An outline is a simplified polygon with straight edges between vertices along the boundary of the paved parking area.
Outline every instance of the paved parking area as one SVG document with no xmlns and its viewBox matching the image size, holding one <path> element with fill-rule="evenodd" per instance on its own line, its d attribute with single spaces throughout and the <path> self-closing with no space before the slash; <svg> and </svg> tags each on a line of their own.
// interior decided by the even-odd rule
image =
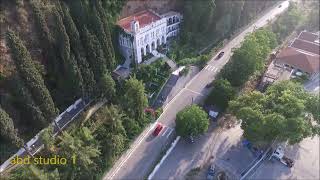
<svg viewBox="0 0 320 180">
<path fill-rule="evenodd" d="M 209 130 L 205 135 L 195 138 L 195 142 L 192 144 L 184 139 L 181 139 L 168 157 L 160 167 L 155 176 L 156 177 L 161 177 L 164 179 L 184 179 L 184 177 L 188 179 L 205 179 L 208 168 L 211 163 L 215 163 L 217 171 L 224 171 L 230 180 L 239 179 L 241 174 L 256 158 L 247 148 L 242 146 L 241 141 L 242 134 L 243 132 L 239 125 L 233 128 L 225 130 L 219 129 L 213 123 Z M 191 177 L 186 176 L 190 170 L 194 169 L 200 167 L 199 171 L 194 172 Z"/>
<path fill-rule="evenodd" d="M 256 180 L 257 179 L 287 179 L 316 180 L 320 179 L 319 172 L 320 171 L 319 166 L 319 160 L 320 162 L 319 155 L 319 136 L 312 138 L 307 138 L 298 144 L 291 146 L 286 146 L 285 151 L 286 156 L 294 160 L 294 165 L 291 169 L 282 164 L 276 160 L 271 161 L 267 160 L 262 163 L 261 165 L 248 179 Z"/>
</svg>

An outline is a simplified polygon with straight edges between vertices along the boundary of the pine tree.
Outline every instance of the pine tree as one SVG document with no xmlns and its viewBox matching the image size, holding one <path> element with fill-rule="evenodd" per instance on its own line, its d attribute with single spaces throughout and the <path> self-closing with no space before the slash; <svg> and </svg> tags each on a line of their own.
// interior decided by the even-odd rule
<svg viewBox="0 0 320 180">
<path fill-rule="evenodd" d="M 21 147 L 24 143 L 22 139 L 18 137 L 17 131 L 14 128 L 13 120 L 11 118 L 0 106 L 0 125 L 1 129 L 0 133 L 1 137 L 5 137 L 4 138 L 9 140 L 18 147 Z"/>
<path fill-rule="evenodd" d="M 8 29 L 7 34 L 7 38 L 8 44 L 10 48 L 12 57 L 15 63 L 17 69 L 21 78 L 32 95 L 33 98 L 37 105 L 38 105 L 47 121 L 50 122 L 57 116 L 58 112 L 55 106 L 51 96 L 49 92 L 44 83 L 42 77 L 35 67 L 34 63 L 33 63 L 30 55 L 26 48 L 18 36 L 16 36 L 14 32 Z"/>
</svg>

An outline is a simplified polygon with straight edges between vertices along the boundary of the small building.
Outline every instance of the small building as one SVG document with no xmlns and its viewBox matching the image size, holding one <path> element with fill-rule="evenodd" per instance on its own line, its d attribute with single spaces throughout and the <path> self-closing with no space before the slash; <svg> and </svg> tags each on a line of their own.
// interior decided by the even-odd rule
<svg viewBox="0 0 320 180">
<path fill-rule="evenodd" d="M 319 76 L 320 67 L 319 66 L 319 49 L 320 51 L 319 44 L 319 36 L 320 35 L 304 31 L 299 34 L 299 36 L 294 39 L 290 45 L 279 53 L 276 57 L 275 62 L 274 62 L 276 66 L 282 67 L 305 73 L 309 75 L 310 79 L 314 79 L 315 77 Z"/>
<path fill-rule="evenodd" d="M 143 61 L 144 57 L 148 57 L 152 56 L 152 52 L 157 49 L 157 47 L 161 46 L 167 43 L 167 39 L 175 36 L 178 34 L 182 18 L 181 14 L 177 12 L 171 11 L 167 13 L 160 15 L 150 9 L 142 11 L 120 20 L 117 23 L 121 30 L 119 33 L 119 39 L 118 37 L 120 51 L 126 61 L 123 65 L 124 67 L 129 68 L 131 63 L 139 64 Z"/>
</svg>

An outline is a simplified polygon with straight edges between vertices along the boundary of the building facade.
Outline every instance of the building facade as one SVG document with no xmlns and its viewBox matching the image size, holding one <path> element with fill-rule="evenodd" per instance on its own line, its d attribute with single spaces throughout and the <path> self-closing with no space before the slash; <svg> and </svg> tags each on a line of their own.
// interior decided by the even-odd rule
<svg viewBox="0 0 320 180">
<path fill-rule="evenodd" d="M 128 17 L 121 19 L 117 23 L 121 29 L 118 40 L 119 42 L 119 48 L 121 53 L 126 60 L 123 66 L 128 68 L 132 62 L 139 64 L 143 61 L 143 57 L 147 56 L 152 54 L 152 51 L 156 50 L 158 46 L 166 44 L 168 39 L 175 36 L 179 33 L 180 27 L 180 23 L 182 19 L 182 15 L 180 13 L 171 11 L 167 13 L 160 15 L 151 10 L 145 10 Z"/>
</svg>

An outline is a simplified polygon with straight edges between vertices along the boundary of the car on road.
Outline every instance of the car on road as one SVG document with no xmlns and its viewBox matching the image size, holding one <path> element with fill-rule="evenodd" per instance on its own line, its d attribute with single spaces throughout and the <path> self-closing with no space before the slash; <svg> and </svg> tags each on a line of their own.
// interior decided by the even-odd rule
<svg viewBox="0 0 320 180">
<path fill-rule="evenodd" d="M 154 136 L 158 136 L 162 129 L 163 129 L 163 125 L 162 125 L 159 123 L 158 123 L 153 133 Z"/>
<path fill-rule="evenodd" d="M 215 165 L 213 164 L 211 164 L 208 170 L 207 175 L 207 180 L 213 180 L 214 178 L 215 169 Z"/>
<path fill-rule="evenodd" d="M 283 5 L 279 5 L 278 8 L 281 8 L 282 6 Z"/>
<path fill-rule="evenodd" d="M 216 59 L 217 60 L 221 58 L 224 54 L 223 50 L 222 52 L 219 53 Z"/>
</svg>

